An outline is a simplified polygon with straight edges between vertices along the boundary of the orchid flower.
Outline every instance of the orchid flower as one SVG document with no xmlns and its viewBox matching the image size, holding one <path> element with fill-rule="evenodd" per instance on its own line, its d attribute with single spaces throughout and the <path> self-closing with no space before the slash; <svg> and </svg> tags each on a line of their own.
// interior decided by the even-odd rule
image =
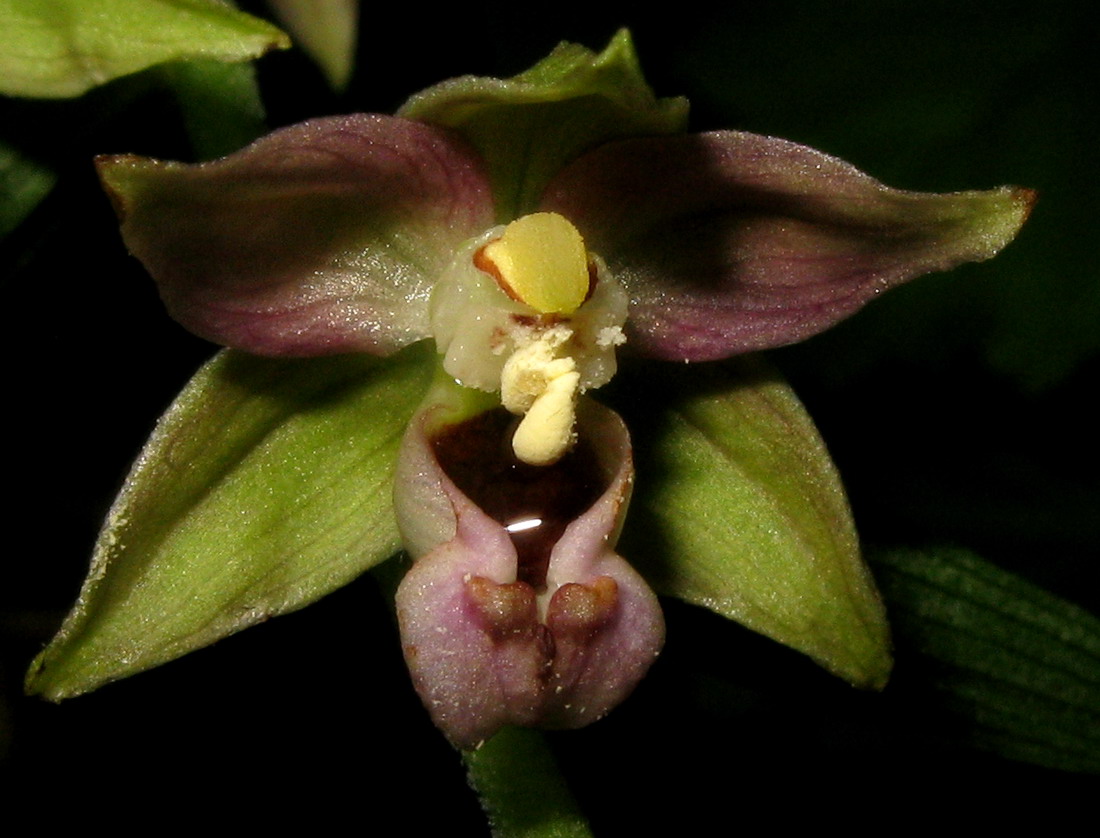
<svg viewBox="0 0 1100 838">
<path fill-rule="evenodd" d="M 319 119 L 283 129 L 222 160 L 190 166 L 123 155 L 99 160 L 100 175 L 118 211 L 126 244 L 154 276 L 171 316 L 196 334 L 232 349 L 209 367 L 164 419 L 112 512 L 80 604 L 32 672 L 32 687 L 56 699 L 160 662 L 277 612 L 302 606 L 388 556 L 399 541 L 414 561 L 396 593 L 402 641 L 413 680 L 434 721 L 459 748 L 473 748 L 506 724 L 577 728 L 607 713 L 630 693 L 660 651 L 665 629 L 651 585 L 615 549 L 634 481 L 631 443 L 624 421 L 589 395 L 615 378 L 619 357 L 677 362 L 669 389 L 637 396 L 654 416 L 670 406 L 683 362 L 711 361 L 804 340 L 850 315 L 881 292 L 918 275 L 993 256 L 1015 236 L 1034 198 L 1024 189 L 925 195 L 891 189 L 836 158 L 784 140 L 731 131 L 684 135 L 685 102 L 656 99 L 642 79 L 627 35 L 622 32 L 600 56 L 569 44 L 513 80 L 460 78 L 421 92 L 394 116 L 356 115 Z M 880 686 L 889 670 L 888 637 L 880 603 L 857 552 L 844 498 L 819 440 L 784 387 L 768 377 L 719 386 L 717 400 L 692 403 L 701 427 L 739 427 L 740 443 L 721 436 L 721 456 L 753 460 L 756 479 L 801 511 L 752 505 L 751 490 L 729 486 L 704 502 L 749 508 L 712 515 L 708 524 L 747 546 L 649 573 L 661 590 L 713 608 L 806 652 L 856 684 Z M 188 496 L 165 525 L 134 523 L 171 494 L 174 480 Z M 168 601 L 201 603 L 178 622 L 139 638 Z M 349 450 L 363 426 L 382 428 L 370 451 L 373 474 Z M 225 509 L 208 513 L 204 469 L 216 471 Z M 215 462 L 242 461 L 271 445 L 247 480 Z M 201 549 L 225 560 L 194 559 L 188 533 L 202 529 Z M 253 363 L 240 354 L 316 360 Z M 394 475 L 393 507 L 375 490 Z M 306 473 L 291 491 L 270 488 Z M 233 446 L 251 433 L 247 458 Z M 797 529 L 797 551 L 782 540 Z M 282 449 L 282 439 L 310 440 Z"/>
</svg>

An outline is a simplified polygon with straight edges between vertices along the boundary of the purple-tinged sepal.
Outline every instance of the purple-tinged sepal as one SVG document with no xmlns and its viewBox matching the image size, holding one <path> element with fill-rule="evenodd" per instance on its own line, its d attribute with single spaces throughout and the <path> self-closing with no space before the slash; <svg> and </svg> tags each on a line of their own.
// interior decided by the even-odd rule
<svg viewBox="0 0 1100 838">
<path fill-rule="evenodd" d="M 457 135 L 444 129 L 386 116 L 362 114 L 313 120 L 277 131 L 236 153 L 213 162 L 191 165 L 124 155 L 97 159 L 98 171 L 120 217 L 125 243 L 153 275 L 170 314 L 189 330 L 209 340 L 258 355 L 303 357 L 359 352 L 384 355 L 429 336 L 428 305 L 430 290 L 460 244 L 492 224 L 492 202 L 480 159 Z"/>
<path fill-rule="evenodd" d="M 1036 193 L 1017 187 L 939 194 L 894 190 L 839 159 L 786 140 L 733 131 L 645 138 L 608 143 L 584 155 L 555 175 L 539 207 L 568 217 L 631 295 L 627 336 L 632 350 L 665 360 L 704 361 L 789 344 L 808 338 L 846 318 L 883 291 L 922 274 L 992 257 L 1013 239 L 1030 212 Z"/>
<path fill-rule="evenodd" d="M 438 386 L 407 431 L 399 461 L 394 503 L 403 538 L 415 561 L 397 592 L 397 609 L 405 655 L 416 687 L 435 722 L 459 748 L 473 748 L 506 725 L 576 728 L 597 720 L 623 700 L 647 671 L 663 643 L 663 618 L 656 598 L 643 579 L 614 549 L 634 476 L 627 430 L 616 414 L 584 398 L 578 406 L 579 445 L 552 466 L 529 466 L 514 459 L 509 437 L 517 420 L 499 407 L 483 411 L 483 397 L 445 383 Z"/>
</svg>

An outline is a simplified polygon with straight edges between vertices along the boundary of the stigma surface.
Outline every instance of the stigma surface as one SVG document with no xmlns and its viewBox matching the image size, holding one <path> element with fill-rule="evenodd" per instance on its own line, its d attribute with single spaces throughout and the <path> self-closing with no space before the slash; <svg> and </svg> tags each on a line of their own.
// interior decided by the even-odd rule
<svg viewBox="0 0 1100 838">
<path fill-rule="evenodd" d="M 511 440 L 516 458 L 532 466 L 556 463 L 573 445 L 577 395 L 608 382 L 616 370 L 614 348 L 625 341 L 622 331 L 627 311 L 627 296 L 597 255 L 588 252 L 579 231 L 565 218 L 555 213 L 536 213 L 490 230 L 464 245 L 433 291 L 431 310 L 432 329 L 446 371 L 464 386 L 500 393 L 503 407 L 522 418 Z"/>
</svg>

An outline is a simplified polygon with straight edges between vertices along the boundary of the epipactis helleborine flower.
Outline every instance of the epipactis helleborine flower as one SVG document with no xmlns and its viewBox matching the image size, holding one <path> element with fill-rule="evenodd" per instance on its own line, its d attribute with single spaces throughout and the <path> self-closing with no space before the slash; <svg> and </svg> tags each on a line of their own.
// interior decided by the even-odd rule
<svg viewBox="0 0 1100 838">
<path fill-rule="evenodd" d="M 396 594 L 403 644 L 415 684 L 437 724 L 459 747 L 473 747 L 506 724 L 579 727 L 608 712 L 631 691 L 662 647 L 662 612 L 645 580 L 614 551 L 634 478 L 629 437 L 619 416 L 585 396 L 615 376 L 617 351 L 679 363 L 713 360 L 802 340 L 843 319 L 884 290 L 922 273 L 990 257 L 1011 240 L 1028 213 L 1033 195 L 1018 189 L 933 195 L 892 190 L 836 158 L 783 140 L 730 131 L 684 136 L 682 100 L 656 100 L 642 80 L 625 32 L 600 56 L 566 44 L 530 72 L 510 80 L 459 78 L 414 96 L 397 116 L 357 115 L 320 119 L 283 129 L 222 160 L 193 166 L 120 155 L 99 160 L 100 174 L 118 210 L 126 243 L 154 276 L 172 316 L 197 335 L 250 354 L 297 357 L 362 353 L 388 357 L 417 340 L 434 339 L 441 369 L 406 431 L 397 464 L 394 505 L 403 544 L 415 561 Z M 888 642 L 875 593 L 856 562 L 848 576 L 867 591 L 864 621 L 884 659 Z M 885 679 L 881 665 L 867 683 Z"/>
</svg>

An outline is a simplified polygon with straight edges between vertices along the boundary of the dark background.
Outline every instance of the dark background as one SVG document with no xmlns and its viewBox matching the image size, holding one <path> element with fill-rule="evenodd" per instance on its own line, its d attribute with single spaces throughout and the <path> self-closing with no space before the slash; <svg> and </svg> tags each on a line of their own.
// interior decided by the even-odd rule
<svg viewBox="0 0 1100 838">
<path fill-rule="evenodd" d="M 527 68 L 565 38 L 600 50 L 619 26 L 631 26 L 646 75 L 659 95 L 690 97 L 693 131 L 729 127 L 788 137 L 842 157 L 894 186 L 940 192 L 1013 183 L 1039 189 L 1040 202 L 1018 241 L 994 261 L 927 278 L 892 293 L 828 335 L 773 354 L 815 417 L 847 483 L 858 525 L 867 545 L 960 545 L 1094 612 L 1100 611 L 1094 390 L 1100 350 L 1100 291 L 1094 257 L 1097 210 L 1095 38 L 1083 3 L 924 2 L 730 3 L 723 10 L 685 2 L 643 15 L 632 5 L 526 7 L 462 4 L 442 13 L 388 6 L 385 26 L 364 8 L 357 75 L 345 96 L 329 94 L 315 68 L 297 52 L 266 56 L 257 64 L 272 127 L 327 113 L 394 110 L 411 92 L 459 74 L 508 76 Z M 130 152 L 185 159 L 189 153 L 175 109 L 153 88 L 114 112 L 111 86 L 74 102 L 0 102 L 0 112 L 62 175 L 58 189 L 0 249 L 7 313 L 7 433 L 12 493 L 5 502 L 7 545 L 0 567 L 0 748 L 12 801 L 47 818 L 78 804 L 85 819 L 213 817 L 220 801 L 236 825 L 335 824 L 349 813 L 367 830 L 394 832 L 378 819 L 396 812 L 401 831 L 478 835 L 486 828 L 457 756 L 430 725 L 407 680 L 384 598 L 366 578 L 318 603 L 151 672 L 57 706 L 20 696 L 22 672 L 75 598 L 101 518 L 156 418 L 212 349 L 167 319 L 141 266 L 127 257 L 88 163 L 95 153 Z M 1034 815 L 1055 823 L 1083 806 L 1092 779 L 1004 759 L 972 747 L 973 720 L 946 705 L 931 686 L 930 664 L 898 641 L 895 679 L 881 696 L 856 692 L 800 656 L 698 609 L 669 602 L 667 650 L 633 698 L 591 729 L 551 736 L 566 775 L 601 836 L 640 827 L 696 830 L 714 822 L 736 829 L 753 821 L 893 824 L 925 818 L 987 826 Z"/>
</svg>

